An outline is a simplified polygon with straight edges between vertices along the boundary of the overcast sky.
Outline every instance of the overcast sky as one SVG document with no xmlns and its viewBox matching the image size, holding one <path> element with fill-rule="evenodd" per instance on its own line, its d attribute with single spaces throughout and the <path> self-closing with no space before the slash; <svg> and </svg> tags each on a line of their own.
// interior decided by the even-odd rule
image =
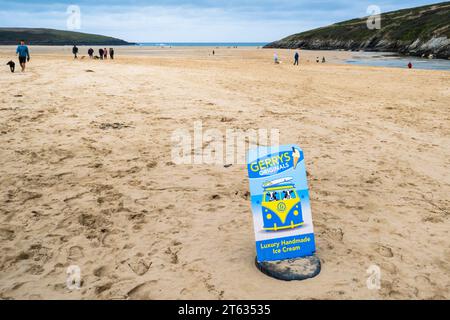
<svg viewBox="0 0 450 320">
<path fill-rule="evenodd" d="M 78 5 L 81 10 L 81 32 L 94 33 L 112 36 L 135 42 L 270 42 L 291 34 L 353 18 L 366 16 L 367 6 L 378 5 L 383 12 L 429 4 L 438 1 L 402 0 L 367 1 L 363 0 L 312 0 L 308 1 L 300 0 L 196 0 L 192 1 L 172 0 L 165 1 L 159 0 L 74 0 L 70 1 L 60 0 L 0 0 L 0 27 L 43 27 L 67 30 L 67 19 L 69 15 L 66 12 L 68 5 Z"/>
</svg>

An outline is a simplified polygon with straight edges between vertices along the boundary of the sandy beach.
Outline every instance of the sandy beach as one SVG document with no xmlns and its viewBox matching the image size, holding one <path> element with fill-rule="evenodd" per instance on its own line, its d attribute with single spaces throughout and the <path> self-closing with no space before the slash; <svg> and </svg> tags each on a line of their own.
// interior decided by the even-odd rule
<svg viewBox="0 0 450 320">
<path fill-rule="evenodd" d="M 350 56 L 348 52 L 302 52 L 300 68 L 292 65 L 293 50 L 277 50 L 282 63 L 276 66 L 272 59 L 274 51 L 254 48 L 216 49 L 216 56 L 211 55 L 212 48 L 117 48 L 115 61 L 72 60 L 69 47 L 30 47 L 32 60 L 26 73 L 10 73 L 5 63 L 14 57 L 14 47 L 0 47 L 0 60 L 3 66 L 0 75 L 0 299 L 450 299 L 450 76 L 450 72 L 350 66 L 338 63 Z M 254 265 L 255 248 L 246 165 L 175 165 L 171 158 L 171 133 L 177 129 L 193 130 L 194 121 L 200 120 L 204 128 L 248 130 L 262 128 L 279 128 L 281 144 L 295 143 L 303 148 L 307 165 L 318 255 L 322 261 L 322 271 L 318 277 L 300 282 L 277 281 L 259 272 Z M 66 286 L 66 268 L 78 264 L 82 275 L 81 290 L 68 290 Z M 366 270 L 373 264 L 381 268 L 381 290 L 368 290 Z M 317 56 L 327 56 L 327 64 L 314 63 Z M 86 48 L 80 46 L 80 55 L 86 55 Z"/>
</svg>

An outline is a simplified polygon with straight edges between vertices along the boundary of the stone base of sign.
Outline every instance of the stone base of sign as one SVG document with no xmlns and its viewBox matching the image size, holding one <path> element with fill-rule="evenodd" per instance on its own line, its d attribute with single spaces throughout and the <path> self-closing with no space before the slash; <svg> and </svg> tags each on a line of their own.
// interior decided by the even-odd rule
<svg viewBox="0 0 450 320">
<path fill-rule="evenodd" d="M 316 255 L 294 259 L 283 260 L 277 261 L 271 261 L 259 262 L 255 260 L 257 268 L 262 272 L 267 275 L 277 279 L 286 281 L 299 280 L 303 280 L 315 277 L 320 273 L 321 269 L 321 264 L 320 260 Z"/>
</svg>

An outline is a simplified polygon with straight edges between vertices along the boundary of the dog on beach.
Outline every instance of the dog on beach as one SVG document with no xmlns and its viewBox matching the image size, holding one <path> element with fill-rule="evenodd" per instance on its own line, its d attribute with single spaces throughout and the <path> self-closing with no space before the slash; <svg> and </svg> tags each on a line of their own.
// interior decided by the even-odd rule
<svg viewBox="0 0 450 320">
<path fill-rule="evenodd" d="M 11 72 L 14 73 L 15 71 L 15 63 L 12 61 L 10 61 L 5 65 L 9 65 Z"/>
</svg>

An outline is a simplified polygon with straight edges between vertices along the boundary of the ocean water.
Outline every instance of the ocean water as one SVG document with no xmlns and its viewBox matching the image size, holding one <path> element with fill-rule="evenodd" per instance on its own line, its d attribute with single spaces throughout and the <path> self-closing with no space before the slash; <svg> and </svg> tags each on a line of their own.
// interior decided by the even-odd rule
<svg viewBox="0 0 450 320">
<path fill-rule="evenodd" d="M 225 42 L 147 42 L 145 43 L 141 43 L 137 44 L 140 46 L 163 47 L 263 47 L 268 43 L 260 42 L 229 42 L 231 43 Z"/>
<path fill-rule="evenodd" d="M 407 68 L 408 63 L 411 62 L 414 69 L 433 70 L 450 70 L 450 60 L 438 59 L 430 59 L 414 57 L 399 56 L 399 55 L 392 53 L 386 53 L 362 52 L 357 54 L 350 59 L 346 60 L 346 64 L 369 66 L 381 67 L 400 68 Z"/>
</svg>

